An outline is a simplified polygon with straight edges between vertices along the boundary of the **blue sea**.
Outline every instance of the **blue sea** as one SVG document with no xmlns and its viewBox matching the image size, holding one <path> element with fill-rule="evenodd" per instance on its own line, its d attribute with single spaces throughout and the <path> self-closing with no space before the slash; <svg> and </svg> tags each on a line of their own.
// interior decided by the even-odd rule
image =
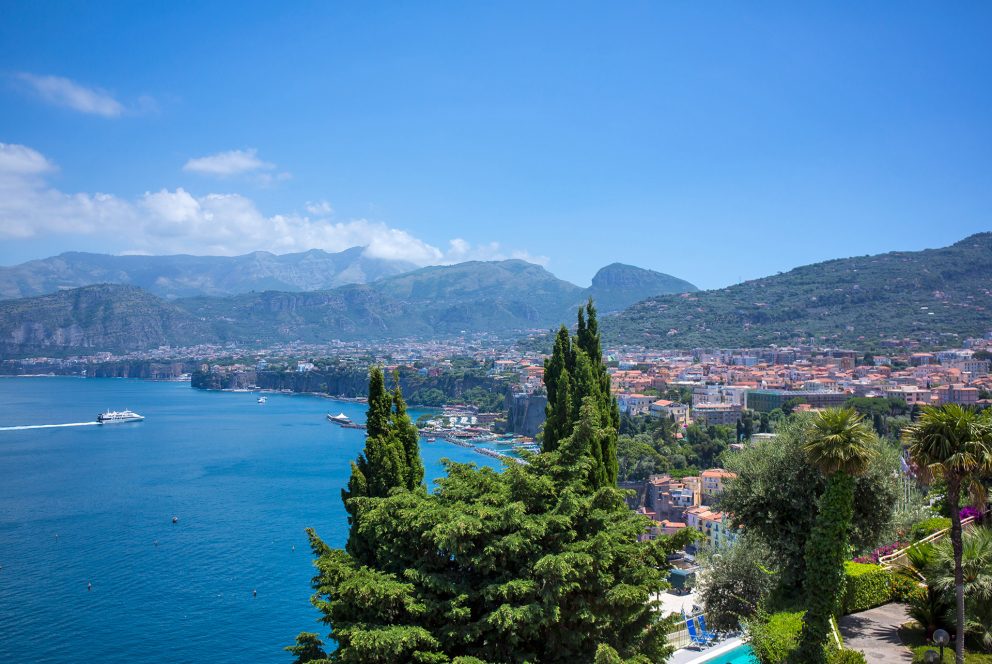
<svg viewBox="0 0 992 664">
<path fill-rule="evenodd" d="M 268 403 L 259 405 L 255 394 L 199 391 L 184 383 L 45 377 L 41 378 L 0 378 L 0 427 L 89 422 L 102 410 L 131 408 L 147 418 L 139 423 L 0 431 L 0 662 L 132 662 L 289 663 L 293 657 L 282 650 L 301 631 L 327 632 L 309 601 L 312 557 L 303 528 L 310 526 L 331 546 L 342 546 L 348 529 L 339 493 L 349 476 L 349 463 L 362 449 L 365 433 L 327 423 L 325 414 L 342 412 L 363 422 L 365 406 L 300 395 L 268 395 Z M 428 479 L 442 476 L 441 458 L 498 467 L 500 462 L 439 440 L 421 445 Z"/>
</svg>

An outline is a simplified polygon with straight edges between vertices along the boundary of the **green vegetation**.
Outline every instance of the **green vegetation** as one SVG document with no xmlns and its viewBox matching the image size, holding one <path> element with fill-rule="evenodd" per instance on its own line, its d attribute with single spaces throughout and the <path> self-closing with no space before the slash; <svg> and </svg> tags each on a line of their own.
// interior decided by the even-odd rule
<svg viewBox="0 0 992 664">
<path fill-rule="evenodd" d="M 643 480 L 652 474 L 668 473 L 674 477 L 679 476 L 697 475 L 701 469 L 719 466 L 723 454 L 736 439 L 736 432 L 734 426 L 692 424 L 683 432 L 669 419 L 644 415 L 632 417 L 622 413 L 620 423 L 621 435 L 618 442 L 619 479 L 623 481 Z"/>
<path fill-rule="evenodd" d="M 826 490 L 826 477 L 811 464 L 803 446 L 812 433 L 812 418 L 805 415 L 794 415 L 781 425 L 774 440 L 754 442 L 739 452 L 729 452 L 724 457 L 724 467 L 736 473 L 738 478 L 726 486 L 719 505 L 733 515 L 734 523 L 762 540 L 780 575 L 778 579 L 785 595 L 793 595 L 800 590 L 805 573 L 805 549 L 819 511 L 819 500 Z M 856 551 L 869 551 L 884 542 L 898 495 L 897 484 L 893 476 L 898 470 L 898 453 L 878 440 L 872 444 L 879 457 L 863 475 L 854 478 L 853 522 L 849 538 Z"/>
<path fill-rule="evenodd" d="M 819 500 L 817 517 L 805 549 L 806 571 L 804 582 L 807 608 L 797 654 L 802 662 L 826 662 L 824 650 L 830 637 L 832 618 L 838 609 L 838 600 L 844 588 L 844 564 L 848 551 L 849 532 L 854 509 L 855 477 L 862 475 L 876 455 L 875 448 L 876 438 L 872 430 L 854 410 L 848 409 L 824 410 L 814 417 L 810 435 L 803 447 L 811 463 L 827 476 L 826 490 Z"/>
<path fill-rule="evenodd" d="M 911 458 L 923 472 L 943 479 L 946 484 L 946 499 L 950 506 L 952 555 L 953 560 L 955 601 L 956 661 L 960 664 L 964 661 L 964 633 L 967 628 L 961 519 L 959 506 L 962 493 L 973 493 L 977 504 L 984 505 L 985 488 L 981 481 L 992 474 L 992 423 L 987 412 L 981 413 L 953 404 L 947 404 L 940 407 L 925 407 L 918 421 L 907 427 L 904 433 Z M 992 633 L 988 645 L 992 646 Z"/>
<path fill-rule="evenodd" d="M 892 598 L 891 573 L 877 565 L 856 563 L 848 561 L 844 563 L 844 574 L 843 595 L 841 601 L 841 614 L 845 615 L 866 610 L 889 602 Z"/>
<path fill-rule="evenodd" d="M 797 646 L 803 623 L 804 612 L 781 612 L 769 615 L 761 612 L 747 624 L 750 645 L 755 655 L 762 664 L 786 664 L 790 659 Z"/>
<path fill-rule="evenodd" d="M 950 528 L 951 524 L 951 519 L 947 517 L 932 517 L 917 522 L 912 525 L 909 534 L 910 541 L 917 542 L 937 532 Z"/>
<path fill-rule="evenodd" d="M 733 546 L 711 554 L 705 562 L 708 571 L 700 579 L 698 590 L 701 603 L 706 607 L 707 622 L 712 629 L 731 630 L 754 615 L 763 599 L 771 593 L 776 581 L 772 563 L 765 545 L 761 540 L 744 530 Z"/>
<path fill-rule="evenodd" d="M 668 555 L 692 541 L 692 531 L 647 542 L 637 541 L 650 522 L 627 508 L 625 494 L 603 478 L 605 440 L 603 404 L 594 390 L 584 398 L 568 435 L 558 439 L 554 449 L 530 457 L 527 465 L 511 463 L 501 472 L 468 464 L 446 463 L 448 472 L 432 494 L 404 468 L 407 448 L 399 443 L 410 425 L 396 391 L 387 394 L 380 371 L 371 373 L 367 441 L 344 499 L 352 519 L 348 550 L 332 549 L 308 529 L 317 569 L 312 600 L 329 626 L 334 649 L 326 661 L 454 663 L 513 662 L 623 662 L 635 664 L 663 661 L 672 650 L 666 639 L 674 621 L 662 618 L 654 595 L 667 586 Z M 321 658 L 311 634 L 301 634 L 297 641 L 298 662 L 308 651 Z M 597 361 L 599 351 L 577 341 L 580 350 Z M 587 327 L 585 340 L 596 339 L 595 326 Z"/>
<path fill-rule="evenodd" d="M 992 325 L 992 232 L 970 236 L 949 247 L 918 252 L 900 252 L 828 261 L 717 290 L 655 297 L 636 304 L 603 323 L 607 342 L 633 344 L 656 348 L 728 347 L 786 345 L 796 342 L 824 342 L 843 347 L 873 350 L 885 339 L 915 338 L 929 344 L 954 344 L 966 336 L 982 336 Z"/>
<path fill-rule="evenodd" d="M 547 391 L 546 421 L 543 432 L 543 451 L 554 451 L 561 440 L 571 435 L 575 425 L 579 420 L 579 409 L 585 407 L 587 400 L 594 405 L 598 417 L 597 430 L 589 450 L 594 460 L 593 486 L 616 486 L 618 473 L 617 442 L 620 417 L 616 401 L 610 392 L 610 377 L 603 362 L 596 310 L 591 300 L 578 311 L 577 335 L 572 339 L 563 325 L 559 330 L 551 357 L 545 361 L 544 381 Z"/>
<path fill-rule="evenodd" d="M 925 631 L 916 627 L 903 627 L 899 632 L 899 636 L 903 643 L 909 647 L 913 654 L 913 664 L 924 664 L 926 660 L 924 658 L 925 653 L 930 650 L 939 651 L 938 647 L 930 642 Z M 992 654 L 977 653 L 965 650 L 963 661 L 967 664 L 992 664 Z M 946 647 L 944 651 L 943 660 L 938 660 L 943 664 L 955 664 L 955 652 L 954 648 Z"/>
</svg>

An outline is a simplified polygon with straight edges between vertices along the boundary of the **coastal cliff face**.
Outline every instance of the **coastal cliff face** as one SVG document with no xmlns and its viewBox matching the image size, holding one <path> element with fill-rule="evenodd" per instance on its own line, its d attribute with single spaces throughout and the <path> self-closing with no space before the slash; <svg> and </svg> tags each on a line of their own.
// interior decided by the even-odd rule
<svg viewBox="0 0 992 664">
<path fill-rule="evenodd" d="M 195 370 L 191 375 L 192 387 L 204 389 L 241 389 L 254 385 L 262 389 L 285 390 L 301 393 L 319 393 L 348 398 L 366 397 L 368 392 L 368 374 L 366 370 L 354 369 L 336 370 L 314 370 L 306 372 L 286 371 L 241 371 L 215 372 Z M 410 405 L 438 405 L 417 403 L 417 395 L 433 390 L 440 391 L 447 402 L 454 402 L 463 397 L 468 390 L 479 388 L 489 391 L 498 391 L 502 389 L 492 378 L 468 374 L 428 377 L 415 372 L 400 371 L 400 386 Z"/>
<path fill-rule="evenodd" d="M 547 397 L 543 395 L 507 394 L 508 415 L 507 426 L 507 431 L 531 437 L 536 436 L 545 420 L 545 408 L 547 404 Z"/>
<path fill-rule="evenodd" d="M 175 305 L 164 301 L 138 288 L 126 286 L 99 285 L 30 298 L 0 302 L 0 356 L 10 357 L 61 353 L 67 349 L 93 352 L 105 350 L 132 351 L 149 349 L 164 345 L 193 344 L 215 339 L 214 335 L 206 325 Z"/>
</svg>

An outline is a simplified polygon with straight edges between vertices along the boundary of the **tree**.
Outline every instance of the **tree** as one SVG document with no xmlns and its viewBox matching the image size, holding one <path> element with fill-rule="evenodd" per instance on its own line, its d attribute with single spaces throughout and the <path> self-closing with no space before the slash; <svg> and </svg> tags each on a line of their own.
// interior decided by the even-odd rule
<svg viewBox="0 0 992 664">
<path fill-rule="evenodd" d="M 803 447 L 811 463 L 828 478 L 826 489 L 819 501 L 819 508 L 814 527 L 806 546 L 806 612 L 798 650 L 799 660 L 805 662 L 826 662 L 824 650 L 831 630 L 830 621 L 835 612 L 844 581 L 844 562 L 847 556 L 849 533 L 854 504 L 854 478 L 864 473 L 875 454 L 876 437 L 870 425 L 853 409 L 831 409 L 820 412 L 814 419 L 810 435 Z"/>
<path fill-rule="evenodd" d="M 543 451 L 554 451 L 562 439 L 571 434 L 574 423 L 579 420 L 579 412 L 587 397 L 592 398 L 604 434 L 599 440 L 599 449 L 590 449 L 590 453 L 601 466 L 593 475 L 600 481 L 615 485 L 619 469 L 617 463 L 617 442 L 620 419 L 619 409 L 610 389 L 610 376 L 603 361 L 596 310 L 590 298 L 584 308 L 579 308 L 577 316 L 577 335 L 572 339 L 563 325 L 557 333 L 551 357 L 546 360 L 544 380 L 548 395 L 543 441 Z"/>
<path fill-rule="evenodd" d="M 322 664 L 329 663 L 326 653 L 323 649 L 323 643 L 316 633 L 302 632 L 297 636 L 295 645 L 285 647 L 284 650 L 288 651 L 297 656 L 292 664 Z"/>
<path fill-rule="evenodd" d="M 787 595 L 798 591 L 805 576 L 805 549 L 819 511 L 819 499 L 826 489 L 826 477 L 811 465 L 803 447 L 812 427 L 812 417 L 804 415 L 782 422 L 774 439 L 754 442 L 741 451 L 726 453 L 723 458 L 724 467 L 738 476 L 724 488 L 719 507 L 730 513 L 735 525 L 762 539 L 780 572 L 778 581 Z M 866 473 L 855 478 L 854 515 L 850 538 L 856 549 L 863 551 L 875 548 L 887 534 L 899 493 L 895 475 L 899 469 L 898 452 L 876 440 L 874 444 L 879 456 Z"/>
<path fill-rule="evenodd" d="M 673 623 L 661 617 L 654 595 L 666 586 L 667 556 L 690 541 L 690 531 L 649 542 L 637 541 L 650 522 L 627 508 L 622 491 L 607 485 L 591 490 L 596 464 L 590 449 L 602 434 L 597 403 L 587 396 L 573 431 L 555 450 L 534 456 L 528 465 L 510 464 L 501 472 L 468 464 L 447 463 L 448 473 L 431 495 L 423 487 L 368 500 L 357 526 L 372 550 L 373 565 L 365 565 L 344 551 L 328 548 L 312 530 L 308 531 L 316 559 L 313 602 L 330 626 L 335 649 L 329 658 L 339 662 L 540 662 L 661 661 L 671 652 L 666 635 Z"/>
<path fill-rule="evenodd" d="M 978 504 L 984 504 L 984 487 L 981 480 L 992 473 L 992 428 L 988 416 L 955 404 L 946 404 L 938 407 L 925 406 L 918 420 L 904 429 L 904 436 L 911 458 L 924 474 L 924 478 L 931 477 L 943 478 L 947 487 L 947 502 L 950 508 L 951 525 L 950 536 L 953 547 L 956 621 L 956 663 L 964 664 L 965 605 L 962 560 L 962 533 L 959 503 L 962 492 L 972 492 L 983 499 Z"/>
<path fill-rule="evenodd" d="M 348 514 L 349 532 L 347 547 L 350 555 L 369 563 L 370 547 L 360 534 L 358 524 L 367 499 L 387 496 L 392 490 L 397 488 L 412 489 L 420 485 L 423 479 L 424 470 L 419 454 L 419 434 L 408 416 L 398 382 L 392 394 L 386 390 L 382 368 L 374 366 L 369 370 L 369 392 L 366 422 L 366 443 L 363 451 L 350 467 L 352 471 L 347 488 L 342 490 L 342 499 Z"/>
<path fill-rule="evenodd" d="M 733 546 L 712 555 L 708 563 L 706 574 L 701 577 L 699 589 L 700 600 L 705 609 L 707 621 L 713 629 L 724 630 L 736 629 L 740 623 L 755 615 L 762 601 L 772 590 L 774 583 L 774 573 L 766 544 L 745 530 Z"/>
</svg>

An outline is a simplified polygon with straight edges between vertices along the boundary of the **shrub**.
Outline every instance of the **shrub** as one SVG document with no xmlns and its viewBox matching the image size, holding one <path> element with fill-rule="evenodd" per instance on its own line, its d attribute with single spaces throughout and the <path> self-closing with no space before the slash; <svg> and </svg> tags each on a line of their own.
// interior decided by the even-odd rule
<svg viewBox="0 0 992 664">
<path fill-rule="evenodd" d="M 732 547 L 723 550 L 710 561 L 710 568 L 700 581 L 699 596 L 711 628 L 719 630 L 736 628 L 742 620 L 746 620 L 755 614 L 758 606 L 771 590 L 774 584 L 774 578 L 766 546 L 746 531 Z"/>
<path fill-rule="evenodd" d="M 755 656 L 763 664 L 785 664 L 796 648 L 803 623 L 802 618 L 805 612 L 784 612 L 769 614 L 759 611 L 755 619 L 747 624 L 747 628 L 749 635 L 749 642 Z"/>
<path fill-rule="evenodd" d="M 869 554 L 854 558 L 854 562 L 858 563 L 873 564 L 878 564 L 880 558 L 893 553 L 906 547 L 908 544 L 898 541 L 877 548 Z"/>
<path fill-rule="evenodd" d="M 867 661 L 865 655 L 860 651 L 844 648 L 839 649 L 829 649 L 827 653 L 827 664 L 866 664 Z"/>
<path fill-rule="evenodd" d="M 962 520 L 973 517 L 980 522 L 982 514 L 982 511 L 975 507 L 970 505 L 960 509 L 959 515 Z"/>
<path fill-rule="evenodd" d="M 890 583 L 892 574 L 880 566 L 851 562 L 845 562 L 845 580 L 841 606 L 842 614 L 847 614 L 866 610 L 888 602 L 891 598 L 891 590 Z"/>
<path fill-rule="evenodd" d="M 909 601 L 910 597 L 920 592 L 921 588 L 919 583 L 905 574 L 896 573 L 891 576 L 890 585 L 891 596 L 893 600 L 904 603 Z"/>
<path fill-rule="evenodd" d="M 916 542 L 930 535 L 939 531 L 950 527 L 951 523 L 949 518 L 943 517 L 932 517 L 918 522 L 913 525 L 910 530 L 910 541 Z"/>
</svg>

